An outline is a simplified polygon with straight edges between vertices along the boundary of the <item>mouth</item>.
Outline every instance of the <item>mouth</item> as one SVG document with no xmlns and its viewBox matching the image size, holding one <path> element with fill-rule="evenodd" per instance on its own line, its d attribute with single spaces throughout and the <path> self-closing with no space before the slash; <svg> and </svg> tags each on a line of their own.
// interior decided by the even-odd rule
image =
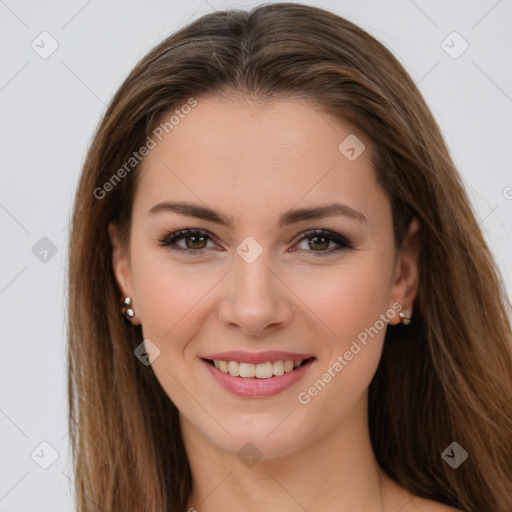
<svg viewBox="0 0 512 512">
<path fill-rule="evenodd" d="M 220 371 L 233 377 L 237 377 L 246 379 L 250 378 L 263 379 L 268 379 L 280 376 L 286 373 L 290 373 L 303 366 L 315 358 L 312 357 L 304 359 L 287 360 L 267 361 L 259 364 L 241 362 L 230 360 L 231 361 L 212 359 L 202 359 L 206 362 Z"/>
<path fill-rule="evenodd" d="M 264 362 L 254 363 L 235 361 L 231 360 L 202 358 L 202 362 L 216 383 L 225 390 L 238 397 L 247 398 L 264 398 L 279 394 L 292 386 L 299 381 L 316 361 L 316 357 L 307 357 L 303 359 L 287 359 L 269 360 Z"/>
</svg>

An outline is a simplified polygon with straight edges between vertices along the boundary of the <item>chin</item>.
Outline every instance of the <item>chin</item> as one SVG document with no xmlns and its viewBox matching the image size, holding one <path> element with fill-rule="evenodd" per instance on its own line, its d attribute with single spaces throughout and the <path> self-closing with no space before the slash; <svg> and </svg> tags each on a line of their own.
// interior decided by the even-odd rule
<svg viewBox="0 0 512 512">
<path fill-rule="evenodd" d="M 298 411 L 280 411 L 278 414 L 274 408 L 273 412 L 234 415 L 228 419 L 226 417 L 222 423 L 225 430 L 220 427 L 214 422 L 216 426 L 208 425 L 205 430 L 201 429 L 204 435 L 209 438 L 211 442 L 226 451 L 235 454 L 240 458 L 248 455 L 262 459 L 274 459 L 288 456 L 301 451 L 308 442 L 312 442 L 313 436 L 317 428 L 314 424 L 310 425 L 307 418 L 302 418 Z"/>
</svg>

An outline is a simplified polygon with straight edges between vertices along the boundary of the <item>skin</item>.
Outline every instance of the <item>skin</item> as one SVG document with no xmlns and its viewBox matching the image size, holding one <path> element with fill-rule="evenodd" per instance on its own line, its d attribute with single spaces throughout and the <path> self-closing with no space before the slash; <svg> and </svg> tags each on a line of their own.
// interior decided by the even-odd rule
<svg viewBox="0 0 512 512">
<path fill-rule="evenodd" d="M 134 324 L 142 324 L 144 339 L 150 339 L 161 351 L 150 367 L 179 412 L 183 436 L 193 476 L 193 491 L 188 505 L 202 512 L 246 510 L 319 511 L 336 510 L 380 512 L 445 511 L 456 509 L 412 496 L 390 479 L 378 466 L 369 440 L 367 411 L 368 388 L 378 364 L 384 340 L 385 327 L 306 405 L 297 399 L 349 349 L 353 340 L 397 303 L 410 313 L 418 285 L 418 222 L 412 222 L 406 242 L 398 252 L 394 245 L 390 201 L 377 185 L 370 160 L 370 144 L 360 136 L 367 148 L 355 161 L 349 161 L 337 147 L 353 130 L 301 99 L 279 100 L 264 106 L 246 101 L 201 97 L 196 107 L 145 157 L 134 201 L 129 247 L 120 244 L 114 224 L 110 226 L 114 270 L 121 293 L 133 299 Z M 200 358 L 208 353 L 235 349 L 251 351 L 282 350 L 315 354 L 316 360 L 299 383 L 272 397 L 253 399 L 235 397 L 215 383 Z M 343 203 L 367 216 L 368 223 L 344 216 L 302 221 L 286 227 L 277 227 L 278 216 L 291 209 L 323 205 L 334 202 Z M 232 228 L 171 212 L 147 213 L 155 204 L 170 200 L 192 202 L 221 211 L 235 219 Z M 188 239 L 188 256 L 161 245 L 158 239 L 184 228 L 207 230 L 210 238 L 195 249 L 198 239 Z M 313 237 L 296 242 L 294 237 L 310 229 L 325 229 L 348 238 L 355 246 L 322 256 L 338 244 Z M 251 264 L 236 254 L 237 246 L 250 235 L 264 250 Z M 255 466 L 245 467 L 236 454 L 249 441 L 263 454 Z M 186 238 L 175 243 L 186 249 Z M 388 323 L 400 323 L 397 313 Z"/>
</svg>

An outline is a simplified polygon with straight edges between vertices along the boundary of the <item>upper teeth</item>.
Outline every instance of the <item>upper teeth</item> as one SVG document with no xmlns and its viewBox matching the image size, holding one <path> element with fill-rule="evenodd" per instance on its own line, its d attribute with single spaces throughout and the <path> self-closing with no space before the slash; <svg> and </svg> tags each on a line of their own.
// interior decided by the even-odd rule
<svg viewBox="0 0 512 512">
<path fill-rule="evenodd" d="M 299 359 L 300 360 L 294 360 L 267 362 L 258 364 L 246 363 L 239 363 L 235 361 L 230 361 L 214 360 L 214 365 L 224 373 L 228 373 L 233 376 L 239 376 L 245 378 L 269 378 L 275 375 L 277 376 L 290 372 L 302 364 L 303 360 Z"/>
</svg>

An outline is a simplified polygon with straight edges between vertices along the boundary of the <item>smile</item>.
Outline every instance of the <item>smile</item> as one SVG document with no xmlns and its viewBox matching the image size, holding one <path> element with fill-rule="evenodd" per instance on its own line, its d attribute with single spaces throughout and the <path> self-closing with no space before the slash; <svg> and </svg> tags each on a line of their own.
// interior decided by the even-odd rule
<svg viewBox="0 0 512 512">
<path fill-rule="evenodd" d="M 228 373 L 233 377 L 268 379 L 274 376 L 282 375 L 285 373 L 289 373 L 303 364 L 304 360 L 299 359 L 297 360 L 288 360 L 284 361 L 280 360 L 272 362 L 270 361 L 258 364 L 248 363 L 241 363 L 234 361 L 214 360 L 212 361 L 215 367 L 224 373 Z"/>
<path fill-rule="evenodd" d="M 232 352 L 224 354 L 220 357 L 202 358 L 202 362 L 213 378 L 215 382 L 225 390 L 236 396 L 247 398 L 261 398 L 273 396 L 289 388 L 301 379 L 317 358 L 304 354 L 299 358 L 301 354 L 279 353 L 270 354 L 250 355 Z M 282 357 L 286 354 L 286 358 Z"/>
</svg>

